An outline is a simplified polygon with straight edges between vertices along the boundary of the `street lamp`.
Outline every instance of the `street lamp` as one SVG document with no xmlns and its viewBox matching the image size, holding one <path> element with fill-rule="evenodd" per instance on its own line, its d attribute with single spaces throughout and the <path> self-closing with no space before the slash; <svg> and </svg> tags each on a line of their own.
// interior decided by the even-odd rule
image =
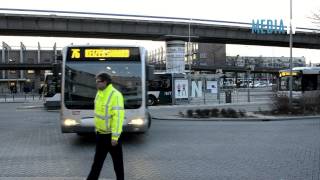
<svg viewBox="0 0 320 180">
<path fill-rule="evenodd" d="M 292 106 L 292 93 L 293 85 L 292 68 L 293 68 L 292 65 L 292 48 L 293 44 L 292 39 L 292 0 L 290 0 L 290 38 L 289 42 L 290 50 L 290 74 L 289 78 L 290 76 L 289 83 L 289 104 L 291 108 Z"/>
<path fill-rule="evenodd" d="M 246 71 L 247 75 L 246 74 L 247 78 L 247 98 L 248 102 L 251 102 L 250 97 L 250 80 L 251 76 L 250 78 L 251 71 L 255 70 L 254 69 L 254 65 L 249 65 L 249 63 L 246 67 Z M 252 81 L 252 85 L 253 87 L 253 82 L 255 81 Z"/>
<path fill-rule="evenodd" d="M 190 48 L 191 34 L 191 23 L 192 19 L 190 17 L 188 25 L 188 36 L 187 51 L 187 59 L 189 67 L 189 72 L 191 75 L 191 66 L 190 53 L 191 55 Z"/>
</svg>

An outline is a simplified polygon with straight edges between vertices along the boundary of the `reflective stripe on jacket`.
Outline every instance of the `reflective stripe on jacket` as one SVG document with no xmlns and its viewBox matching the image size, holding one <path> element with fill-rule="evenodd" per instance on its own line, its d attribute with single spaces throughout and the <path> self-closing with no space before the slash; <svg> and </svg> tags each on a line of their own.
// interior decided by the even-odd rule
<svg viewBox="0 0 320 180">
<path fill-rule="evenodd" d="M 112 139 L 117 141 L 120 136 L 122 131 L 122 127 L 125 113 L 124 108 L 124 102 L 122 94 L 110 84 L 103 90 L 98 90 L 97 94 L 96 95 L 94 109 L 94 114 L 95 128 L 97 132 L 104 134 L 108 134 L 112 133 Z"/>
</svg>

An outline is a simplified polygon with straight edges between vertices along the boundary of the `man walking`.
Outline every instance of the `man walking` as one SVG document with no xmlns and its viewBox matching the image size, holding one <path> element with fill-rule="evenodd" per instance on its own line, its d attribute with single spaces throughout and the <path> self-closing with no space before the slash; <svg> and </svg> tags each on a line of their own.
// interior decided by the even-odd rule
<svg viewBox="0 0 320 180">
<path fill-rule="evenodd" d="M 96 76 L 96 85 L 98 90 L 95 98 L 94 107 L 94 116 L 96 135 L 96 149 L 94 159 L 89 176 L 88 176 L 87 180 L 98 180 L 103 164 L 108 152 L 110 152 L 113 161 L 115 173 L 117 177 L 117 180 L 124 180 L 124 175 L 123 158 L 121 140 L 120 136 L 122 131 L 122 126 L 125 112 L 124 111 L 124 103 L 123 96 L 118 90 L 114 88 L 111 82 L 111 77 L 106 73 L 101 73 Z"/>
</svg>

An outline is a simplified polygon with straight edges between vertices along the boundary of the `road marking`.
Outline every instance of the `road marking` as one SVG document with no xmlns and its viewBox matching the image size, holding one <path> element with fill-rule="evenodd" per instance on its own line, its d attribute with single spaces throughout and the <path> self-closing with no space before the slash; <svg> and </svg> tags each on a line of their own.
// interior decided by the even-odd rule
<svg viewBox="0 0 320 180">
<path fill-rule="evenodd" d="M 36 106 L 35 105 L 31 106 L 21 106 L 16 108 L 19 109 L 42 109 L 45 107 L 43 106 L 38 106 L 40 105 Z"/>
<path fill-rule="evenodd" d="M 35 111 L 40 112 L 45 110 L 42 109 L 16 109 L 16 111 Z"/>
</svg>

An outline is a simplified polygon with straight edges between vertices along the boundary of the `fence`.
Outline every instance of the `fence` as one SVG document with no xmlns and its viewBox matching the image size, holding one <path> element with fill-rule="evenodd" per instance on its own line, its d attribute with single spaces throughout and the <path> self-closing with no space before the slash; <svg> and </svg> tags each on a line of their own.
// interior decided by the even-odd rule
<svg viewBox="0 0 320 180">
<path fill-rule="evenodd" d="M 43 99 L 43 97 L 38 94 L 34 93 L 4 93 L 4 92 L 0 94 L 0 102 L 30 102 L 34 101 L 34 102 L 38 101 L 42 101 Z"/>
<path fill-rule="evenodd" d="M 172 98 L 172 104 L 213 104 L 234 103 L 257 102 L 270 102 L 273 92 L 271 86 L 266 85 L 262 87 L 252 87 L 254 86 L 243 88 L 237 88 L 235 84 L 226 84 L 224 80 L 221 76 L 217 75 L 185 75 L 183 76 L 174 76 L 172 84 L 173 89 Z"/>
</svg>

